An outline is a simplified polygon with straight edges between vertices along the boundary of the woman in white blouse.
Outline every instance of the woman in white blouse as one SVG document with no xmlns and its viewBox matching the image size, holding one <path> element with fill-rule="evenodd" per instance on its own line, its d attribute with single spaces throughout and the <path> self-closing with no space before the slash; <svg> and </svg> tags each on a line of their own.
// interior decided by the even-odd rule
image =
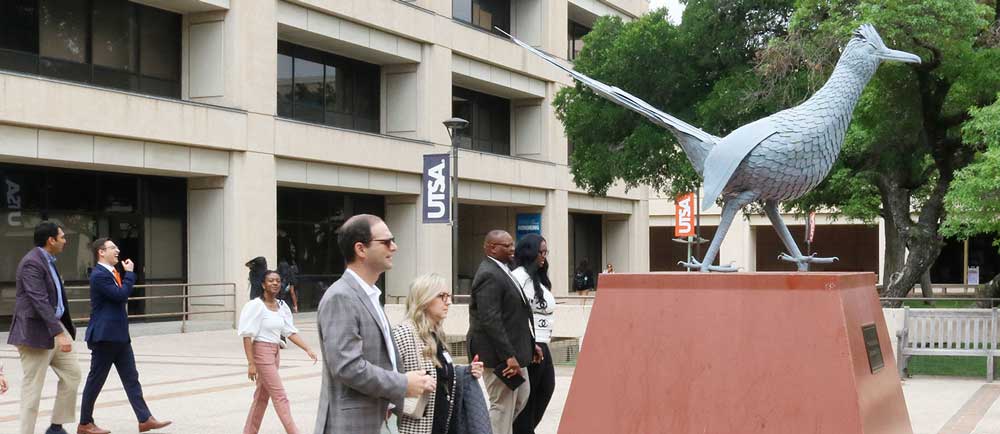
<svg viewBox="0 0 1000 434">
<path fill-rule="evenodd" d="M 276 271 L 268 270 L 263 275 L 263 292 L 261 296 L 250 301 L 243 307 L 240 318 L 238 333 L 243 339 L 243 344 L 248 363 L 248 378 L 257 384 L 252 405 L 243 430 L 243 434 L 258 434 L 269 397 L 287 434 L 298 434 L 299 431 L 292 417 L 287 396 L 278 373 L 280 358 L 281 337 L 284 337 L 304 350 L 314 363 L 318 360 L 316 355 L 298 335 L 298 330 L 294 327 L 291 311 L 285 303 L 277 298 L 281 283 L 280 275 Z"/>
<path fill-rule="evenodd" d="M 548 253 L 547 242 L 542 236 L 535 234 L 527 234 L 518 241 L 515 250 L 515 262 L 517 266 L 511 273 L 521 289 L 532 310 L 536 345 L 541 349 L 543 356 L 541 362 L 529 364 L 530 395 L 525 407 L 514 421 L 513 430 L 514 434 L 532 434 L 542 418 L 554 391 L 555 375 L 550 351 L 548 345 L 550 341 L 554 324 L 553 319 L 555 300 L 550 290 L 551 284 L 548 274 Z"/>
</svg>

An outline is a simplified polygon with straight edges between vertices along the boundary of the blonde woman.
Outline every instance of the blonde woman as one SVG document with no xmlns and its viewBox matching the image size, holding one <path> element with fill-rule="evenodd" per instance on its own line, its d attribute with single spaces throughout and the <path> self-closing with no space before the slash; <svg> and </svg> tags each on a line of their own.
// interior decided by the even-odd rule
<svg viewBox="0 0 1000 434">
<path fill-rule="evenodd" d="M 455 365 L 447 347 L 442 323 L 447 316 L 452 295 L 447 281 L 435 272 L 417 277 L 411 284 L 406 303 L 406 318 L 392 332 L 395 344 L 400 353 L 404 371 L 425 371 L 434 377 L 437 385 L 436 390 L 418 398 L 407 398 L 399 422 L 399 434 L 490 434 L 489 416 L 484 395 L 477 381 L 483 374 L 483 364 L 476 359 L 468 366 Z"/>
</svg>

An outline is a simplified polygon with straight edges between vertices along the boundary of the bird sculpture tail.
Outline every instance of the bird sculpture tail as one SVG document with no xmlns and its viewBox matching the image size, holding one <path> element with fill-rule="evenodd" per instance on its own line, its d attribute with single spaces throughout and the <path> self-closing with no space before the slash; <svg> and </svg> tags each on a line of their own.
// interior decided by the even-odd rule
<svg viewBox="0 0 1000 434">
<path fill-rule="evenodd" d="M 623 107 L 638 113 L 656 124 L 666 128 L 675 136 L 697 173 L 703 174 L 705 160 L 714 146 L 719 142 L 720 138 L 712 135 L 666 113 L 653 107 L 641 99 L 617 87 L 608 85 L 576 71 L 569 67 L 563 65 L 555 58 L 525 43 L 498 28 L 496 29 L 508 37 L 515 43 L 564 71 L 599 95 Z"/>
</svg>

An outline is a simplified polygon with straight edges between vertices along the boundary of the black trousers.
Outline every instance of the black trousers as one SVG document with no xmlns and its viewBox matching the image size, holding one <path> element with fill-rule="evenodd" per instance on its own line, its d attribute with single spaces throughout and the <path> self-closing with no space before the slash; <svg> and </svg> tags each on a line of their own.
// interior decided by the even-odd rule
<svg viewBox="0 0 1000 434">
<path fill-rule="evenodd" d="M 516 418 L 513 425 L 513 434 L 534 434 L 534 430 L 540 422 L 553 394 L 555 383 L 554 366 L 548 344 L 542 343 L 536 343 L 542 350 L 544 360 L 538 364 L 532 364 L 528 366 L 530 386 L 530 393 L 528 401 L 524 409 Z"/>
<path fill-rule="evenodd" d="M 104 385 L 111 368 L 114 365 L 133 410 L 139 422 L 145 422 L 151 415 L 142 395 L 141 387 L 138 377 L 133 350 L 130 342 L 92 342 L 87 345 L 92 351 L 91 365 L 82 395 L 80 424 L 93 423 L 93 413 L 94 405 Z"/>
</svg>

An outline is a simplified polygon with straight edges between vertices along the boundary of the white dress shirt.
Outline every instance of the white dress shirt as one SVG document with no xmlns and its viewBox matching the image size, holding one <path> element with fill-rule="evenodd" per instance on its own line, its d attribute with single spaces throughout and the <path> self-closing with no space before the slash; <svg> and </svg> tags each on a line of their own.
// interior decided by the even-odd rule
<svg viewBox="0 0 1000 434">
<path fill-rule="evenodd" d="M 374 309 L 378 314 L 380 325 L 385 343 L 391 362 L 394 371 L 398 371 L 394 344 L 391 336 L 389 324 L 379 301 L 381 294 L 381 290 L 374 285 L 370 285 L 351 269 L 347 268 L 343 274 L 352 276 L 364 290 L 369 299 Z"/>
</svg>

